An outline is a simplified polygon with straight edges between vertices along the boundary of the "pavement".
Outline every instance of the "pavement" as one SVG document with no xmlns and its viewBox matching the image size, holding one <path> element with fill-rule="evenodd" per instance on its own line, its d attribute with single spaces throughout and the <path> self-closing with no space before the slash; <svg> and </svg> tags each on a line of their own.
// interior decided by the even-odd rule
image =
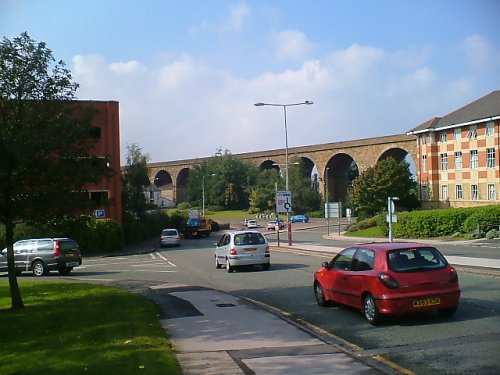
<svg viewBox="0 0 500 375">
<path fill-rule="evenodd" d="M 256 301 L 241 298 L 221 291 L 195 286 L 166 283 L 149 286 L 146 295 L 157 303 L 160 321 L 168 335 L 184 375 L 230 375 L 235 374 L 275 375 L 290 374 L 294 375 L 333 374 L 413 374 L 413 373 L 379 356 L 356 356 L 357 347 L 331 334 L 304 322 L 294 321 L 287 313 Z M 269 243 L 274 249 L 316 252 L 333 255 L 342 248 L 300 243 L 289 246 L 282 242 L 278 248 L 276 243 Z M 451 264 L 500 269 L 500 260 L 463 257 L 447 257 Z M 351 239 L 356 242 L 367 242 L 367 238 L 360 240 Z"/>
</svg>

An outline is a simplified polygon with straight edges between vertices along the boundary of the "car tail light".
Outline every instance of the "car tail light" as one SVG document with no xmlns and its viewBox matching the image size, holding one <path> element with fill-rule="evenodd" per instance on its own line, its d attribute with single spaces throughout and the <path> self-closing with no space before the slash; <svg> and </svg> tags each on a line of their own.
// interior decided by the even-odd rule
<svg viewBox="0 0 500 375">
<path fill-rule="evenodd" d="M 269 246 L 266 246 L 265 250 L 265 254 L 270 254 L 270 251 Z"/>
<path fill-rule="evenodd" d="M 382 284 L 391 289 L 395 289 L 399 288 L 399 285 L 396 279 L 390 275 L 384 272 L 380 272 L 382 273 L 379 273 L 378 278 L 380 280 Z"/>
<path fill-rule="evenodd" d="M 57 241 L 54 241 L 54 254 L 53 254 L 55 258 L 58 258 L 60 255 L 60 248 L 59 241 L 55 240 Z"/>
<path fill-rule="evenodd" d="M 237 255 L 237 251 L 236 248 L 231 248 L 229 254 L 232 255 Z"/>
<path fill-rule="evenodd" d="M 453 268 L 451 268 L 450 273 L 448 277 L 448 282 L 450 283 L 454 283 L 458 282 L 458 275 L 455 269 Z"/>
</svg>

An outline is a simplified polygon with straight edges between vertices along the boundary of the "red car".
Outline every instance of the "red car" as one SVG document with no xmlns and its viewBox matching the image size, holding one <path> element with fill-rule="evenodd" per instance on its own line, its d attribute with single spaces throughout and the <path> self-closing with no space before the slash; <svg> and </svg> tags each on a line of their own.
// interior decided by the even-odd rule
<svg viewBox="0 0 500 375">
<path fill-rule="evenodd" d="M 392 314 L 396 315 L 436 310 L 443 316 L 450 316 L 454 314 L 459 304 L 460 294 L 457 272 L 437 249 L 428 245 L 416 243 L 390 242 L 386 243 L 372 243 L 356 245 L 345 249 L 328 262 L 322 263 L 322 267 L 314 273 L 314 292 L 318 305 L 325 306 L 333 302 L 351 306 L 363 311 L 366 318 L 373 325 L 380 323 L 384 315 Z"/>
</svg>

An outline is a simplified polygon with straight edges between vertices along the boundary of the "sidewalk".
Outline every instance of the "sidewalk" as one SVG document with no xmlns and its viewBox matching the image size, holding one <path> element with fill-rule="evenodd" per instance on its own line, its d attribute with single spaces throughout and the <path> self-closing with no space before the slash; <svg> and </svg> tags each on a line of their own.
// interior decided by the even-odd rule
<svg viewBox="0 0 500 375">
<path fill-rule="evenodd" d="M 348 353 L 345 343 L 329 343 L 287 320 L 244 299 L 222 292 L 203 288 L 180 285 L 164 284 L 149 287 L 149 297 L 160 302 L 160 321 L 168 333 L 184 375 L 235 375 L 239 374 L 274 375 L 292 374 L 296 375 L 333 374 L 400 374 L 383 362 L 378 362 L 370 357 L 359 359 Z"/>
</svg>

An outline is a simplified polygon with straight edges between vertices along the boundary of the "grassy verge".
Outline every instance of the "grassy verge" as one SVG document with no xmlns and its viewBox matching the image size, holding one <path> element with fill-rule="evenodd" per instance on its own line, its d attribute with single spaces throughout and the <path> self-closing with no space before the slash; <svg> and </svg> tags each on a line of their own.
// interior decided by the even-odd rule
<svg viewBox="0 0 500 375">
<path fill-rule="evenodd" d="M 380 227 L 376 226 L 352 232 L 345 232 L 345 236 L 352 237 L 374 238 L 383 238 L 385 237 Z"/>
<path fill-rule="evenodd" d="M 19 310 L 11 310 L 10 294 L 7 280 L 0 280 L 0 374 L 181 374 L 180 369 L 165 333 L 157 318 L 157 310 L 153 303 L 142 297 L 120 289 L 88 284 L 19 281 L 24 303 L 26 308 Z"/>
</svg>

